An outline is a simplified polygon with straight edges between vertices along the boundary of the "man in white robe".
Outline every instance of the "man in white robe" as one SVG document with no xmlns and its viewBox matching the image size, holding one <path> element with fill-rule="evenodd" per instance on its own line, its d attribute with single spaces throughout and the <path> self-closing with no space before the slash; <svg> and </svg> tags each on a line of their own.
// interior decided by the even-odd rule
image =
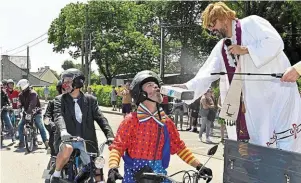
<svg viewBox="0 0 301 183">
<path fill-rule="evenodd" d="M 227 72 L 231 69 L 236 72 L 247 73 L 284 73 L 286 69 L 291 66 L 287 56 L 283 53 L 284 45 L 282 38 L 270 23 L 266 20 L 258 16 L 254 15 L 238 20 L 234 11 L 230 9 L 222 2 L 209 4 L 202 16 L 203 22 L 203 26 L 213 32 L 220 34 L 224 38 L 217 43 L 205 63 L 194 78 L 184 84 L 180 84 L 176 86 L 195 91 L 195 95 L 193 100 L 184 102 L 189 104 L 204 94 L 213 81 L 220 79 L 220 92 L 223 108 L 227 107 L 224 101 L 232 98 L 236 96 L 240 97 L 240 84 L 242 93 L 244 105 L 244 113 L 249 139 L 249 143 L 265 146 L 276 147 L 285 150 L 297 152 L 301 152 L 301 102 L 296 83 L 283 83 L 277 78 L 271 76 L 249 75 L 236 77 L 235 75 L 232 83 L 237 83 L 230 86 L 229 75 L 211 75 L 211 73 Z M 228 125 L 227 130 L 230 139 L 239 140 L 237 135 L 241 129 L 234 129 Z M 231 40 L 232 45 L 227 47 L 224 43 L 226 38 Z M 232 59 L 231 52 L 236 58 Z M 240 30 L 240 36 L 237 34 Z M 240 38 L 240 45 L 238 44 Z"/>
</svg>

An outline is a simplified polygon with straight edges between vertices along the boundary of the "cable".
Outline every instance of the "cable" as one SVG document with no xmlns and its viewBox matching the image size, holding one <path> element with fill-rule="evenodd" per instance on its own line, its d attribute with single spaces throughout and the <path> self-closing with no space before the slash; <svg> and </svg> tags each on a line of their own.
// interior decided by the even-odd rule
<svg viewBox="0 0 301 183">
<path fill-rule="evenodd" d="M 29 48 L 33 47 L 47 39 L 49 38 L 47 37 L 34 44 L 28 47 L 31 47 Z M 9 54 L 12 56 L 24 51 L 28 49 L 26 48 L 13 54 Z"/>
<path fill-rule="evenodd" d="M 29 45 L 27 44 L 31 43 L 36 40 L 47 34 L 47 32 L 34 39 L 29 42 L 26 43 L 20 46 L 10 50 L 6 51 L 6 53 L 13 51 L 24 46 Z"/>
</svg>

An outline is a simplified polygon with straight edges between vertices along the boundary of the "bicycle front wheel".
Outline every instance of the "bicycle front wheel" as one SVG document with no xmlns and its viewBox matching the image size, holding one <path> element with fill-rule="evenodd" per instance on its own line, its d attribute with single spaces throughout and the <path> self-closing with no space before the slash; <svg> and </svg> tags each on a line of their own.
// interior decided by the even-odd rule
<svg viewBox="0 0 301 183">
<path fill-rule="evenodd" d="M 29 127 L 26 127 L 26 125 L 24 131 L 25 141 L 25 145 L 27 152 L 32 152 L 34 147 L 35 139 L 35 133 L 33 128 Z"/>
</svg>

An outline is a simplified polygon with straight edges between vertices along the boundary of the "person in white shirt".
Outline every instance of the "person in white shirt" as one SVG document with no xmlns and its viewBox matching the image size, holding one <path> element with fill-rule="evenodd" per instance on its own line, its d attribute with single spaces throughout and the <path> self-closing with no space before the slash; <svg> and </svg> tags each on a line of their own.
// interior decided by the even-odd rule
<svg viewBox="0 0 301 183">
<path fill-rule="evenodd" d="M 242 19 L 238 19 L 235 12 L 228 7 L 222 2 L 216 2 L 208 5 L 202 15 L 202 22 L 204 27 L 217 34 L 223 37 L 215 46 L 205 63 L 194 78 L 184 84 L 173 85 L 195 91 L 194 99 L 185 103 L 191 103 L 205 93 L 213 81 L 220 79 L 220 92 L 222 104 L 221 116 L 226 119 L 232 120 L 227 127 L 228 135 L 230 139 L 244 141 L 263 146 L 276 147 L 280 149 L 297 152 L 301 152 L 301 124 L 301 102 L 296 83 L 285 83 L 280 81 L 280 79 L 271 76 L 251 75 L 234 75 L 233 72 L 250 73 L 284 73 L 287 68 L 291 66 L 287 57 L 283 51 L 284 45 L 282 38 L 272 25 L 265 19 L 255 15 L 248 16 Z M 227 72 L 223 75 L 213 75 L 210 73 L 219 73 L 221 72 Z"/>
</svg>

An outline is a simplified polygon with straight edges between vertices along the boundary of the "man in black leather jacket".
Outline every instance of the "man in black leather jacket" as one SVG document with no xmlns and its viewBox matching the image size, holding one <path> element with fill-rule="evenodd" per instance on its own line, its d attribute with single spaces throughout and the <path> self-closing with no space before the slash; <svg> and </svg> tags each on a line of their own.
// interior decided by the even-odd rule
<svg viewBox="0 0 301 183">
<path fill-rule="evenodd" d="M 25 114 L 31 115 L 35 115 L 34 120 L 36 126 L 39 130 L 41 136 L 46 148 L 48 148 L 48 139 L 45 127 L 42 120 L 42 112 L 41 105 L 38 93 L 33 89 L 30 88 L 30 84 L 28 80 L 26 79 L 21 79 L 17 84 L 16 86 L 21 88 L 21 91 L 19 95 L 20 108 L 24 108 L 23 116 L 21 120 L 18 125 L 19 139 L 19 148 L 23 148 L 25 144 L 24 143 L 24 138 L 25 138 L 23 133 L 25 124 L 27 120 L 32 120 L 30 119 L 25 119 L 27 118 Z M 37 144 L 34 145 L 37 146 Z"/>
<path fill-rule="evenodd" d="M 56 127 L 54 121 L 54 100 L 50 100 L 48 103 L 47 107 L 43 116 L 44 118 L 44 124 L 49 134 L 49 145 L 51 153 L 52 156 L 56 156 L 58 151 L 58 147 L 57 150 L 54 145 L 54 142 L 59 139 L 58 138 L 59 135 L 57 134 Z M 59 95 L 66 92 L 62 89 L 62 82 L 60 79 L 57 84 L 56 89 Z"/>
<path fill-rule="evenodd" d="M 92 142 L 86 144 L 87 152 L 96 152 L 98 146 L 95 128 L 94 121 L 96 121 L 104 133 L 106 137 L 109 141 L 114 141 L 114 135 L 112 130 L 107 120 L 103 115 L 98 106 L 97 100 L 94 96 L 87 94 L 83 94 L 80 90 L 84 83 L 85 79 L 81 71 L 74 69 L 68 69 L 62 73 L 62 79 L 63 83 L 62 87 L 65 89 L 66 93 L 61 95 L 57 96 L 54 101 L 54 121 L 57 127 L 60 134 L 60 140 L 63 141 L 70 140 L 70 136 L 76 136 Z M 63 143 L 60 147 L 58 155 L 57 155 L 55 172 L 53 174 L 51 178 L 51 183 L 59 182 L 60 173 L 65 164 L 68 162 L 70 156 L 74 149 L 79 149 L 81 152 L 80 157 L 84 165 L 88 164 L 90 161 L 89 157 L 86 153 L 82 142 L 74 142 L 70 143 Z"/>
</svg>

